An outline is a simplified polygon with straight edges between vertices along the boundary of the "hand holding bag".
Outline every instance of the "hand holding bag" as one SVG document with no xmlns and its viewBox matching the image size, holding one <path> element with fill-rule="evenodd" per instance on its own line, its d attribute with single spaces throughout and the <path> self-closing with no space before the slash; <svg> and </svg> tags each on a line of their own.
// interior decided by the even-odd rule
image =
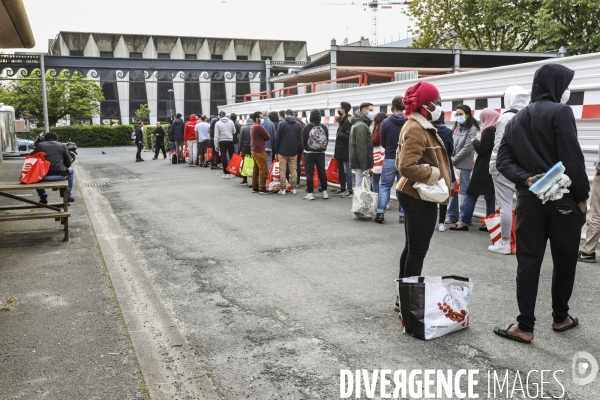
<svg viewBox="0 0 600 400">
<path fill-rule="evenodd" d="M 241 156 L 238 154 L 234 154 L 231 158 L 231 160 L 226 169 L 229 173 L 237 177 L 241 177 L 241 164 L 243 160 Z"/>
<path fill-rule="evenodd" d="M 444 179 L 440 175 L 440 178 L 435 184 L 431 185 L 424 183 L 416 182 L 413 186 L 419 194 L 422 200 L 437 203 L 441 203 L 448 199 L 449 195 L 449 190 Z M 423 164 L 422 167 L 429 167 L 429 164 Z"/>
<path fill-rule="evenodd" d="M 354 188 L 353 195 L 353 204 L 350 212 L 359 213 L 365 215 L 372 215 L 376 214 L 377 210 L 378 194 L 370 190 L 367 183 L 367 178 L 366 176 L 362 178 L 361 186 Z"/>
<path fill-rule="evenodd" d="M 45 159 L 46 152 L 39 152 L 32 155 L 26 156 L 24 164 L 19 179 L 21 183 L 30 184 L 39 182 L 45 178 L 49 170 L 51 163 Z"/>
</svg>

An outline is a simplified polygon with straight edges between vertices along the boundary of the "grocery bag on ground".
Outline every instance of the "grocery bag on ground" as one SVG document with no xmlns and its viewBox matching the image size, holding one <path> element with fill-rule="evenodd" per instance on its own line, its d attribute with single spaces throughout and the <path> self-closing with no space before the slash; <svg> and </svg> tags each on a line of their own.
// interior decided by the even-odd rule
<svg viewBox="0 0 600 400">
<path fill-rule="evenodd" d="M 481 219 L 481 223 L 485 223 L 492 242 L 492 244 L 495 244 L 502 239 L 500 211 L 500 209 L 493 214 Z M 516 254 L 516 214 L 515 210 L 512 210 L 511 241 L 510 239 L 511 251 L 512 254 Z"/>
<path fill-rule="evenodd" d="M 253 173 L 254 165 L 254 161 L 251 155 L 246 155 L 244 158 L 242 171 L 242 175 L 248 177 L 252 177 Z"/>
<path fill-rule="evenodd" d="M 229 173 L 237 177 L 241 177 L 241 165 L 243 161 L 242 157 L 238 154 L 234 154 L 231 159 L 231 160 L 226 169 Z"/>
<path fill-rule="evenodd" d="M 212 148 L 207 148 L 206 152 L 205 153 L 205 163 L 207 163 L 207 164 L 211 161 L 212 157 L 212 152 L 213 152 Z"/>
<path fill-rule="evenodd" d="M 402 321 L 405 333 L 424 340 L 434 339 L 468 327 L 470 322 L 470 317 L 468 309 L 473 287 L 472 281 L 468 278 L 453 276 L 446 276 L 442 277 L 409 277 L 396 280 L 400 305 Z"/>
<path fill-rule="evenodd" d="M 46 152 L 39 152 L 32 155 L 26 156 L 25 160 L 19 179 L 21 183 L 30 184 L 39 182 L 45 178 L 49 170 L 51 163 L 45 159 Z"/>
<path fill-rule="evenodd" d="M 280 174 L 280 164 L 277 157 L 275 159 L 271 165 L 271 169 L 269 170 L 267 182 L 269 183 L 275 181 L 279 182 Z"/>
<path fill-rule="evenodd" d="M 356 213 L 360 213 L 366 215 L 375 215 L 377 210 L 378 194 L 371 191 L 367 183 L 366 177 L 363 177 L 361 184 L 361 186 L 355 187 L 353 191 L 353 204 L 350 212 Z"/>
<path fill-rule="evenodd" d="M 377 146 L 373 148 L 373 167 L 370 171 L 374 174 L 380 174 L 382 173 L 382 169 L 385 156 L 385 149 L 381 146 Z"/>
<path fill-rule="evenodd" d="M 338 166 L 338 160 L 334 158 L 331 158 L 326 171 L 327 181 L 331 183 L 338 184 L 340 183 L 340 180 Z"/>
</svg>

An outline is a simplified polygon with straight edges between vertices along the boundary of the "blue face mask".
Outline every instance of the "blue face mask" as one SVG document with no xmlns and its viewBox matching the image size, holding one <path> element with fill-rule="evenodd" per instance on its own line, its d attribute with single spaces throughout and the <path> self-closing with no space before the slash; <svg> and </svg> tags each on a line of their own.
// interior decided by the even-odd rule
<svg viewBox="0 0 600 400">
<path fill-rule="evenodd" d="M 466 122 L 466 117 L 463 115 L 461 115 L 456 118 L 456 120 L 457 122 L 462 125 L 463 124 Z"/>
<path fill-rule="evenodd" d="M 373 119 L 375 115 L 374 111 L 370 111 L 367 115 L 367 117 L 370 121 L 371 120 Z"/>
</svg>

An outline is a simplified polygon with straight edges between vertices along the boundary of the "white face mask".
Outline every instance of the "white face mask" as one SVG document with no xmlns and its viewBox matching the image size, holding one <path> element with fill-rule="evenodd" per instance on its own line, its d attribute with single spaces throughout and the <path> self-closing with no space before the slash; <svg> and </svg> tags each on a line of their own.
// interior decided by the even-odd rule
<svg viewBox="0 0 600 400">
<path fill-rule="evenodd" d="M 565 104 L 569 101 L 571 92 L 570 89 L 566 89 L 561 98 L 561 99 L 560 103 Z"/>
<path fill-rule="evenodd" d="M 441 116 L 443 112 L 443 110 L 441 106 L 435 105 L 435 109 L 434 111 L 426 110 L 430 112 L 432 119 L 433 122 L 437 121 Z"/>
</svg>

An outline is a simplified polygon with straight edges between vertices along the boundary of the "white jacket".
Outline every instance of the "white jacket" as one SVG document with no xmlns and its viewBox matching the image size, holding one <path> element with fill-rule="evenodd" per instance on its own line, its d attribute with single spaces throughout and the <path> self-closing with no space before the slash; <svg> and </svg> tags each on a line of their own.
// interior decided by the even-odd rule
<svg viewBox="0 0 600 400">
<path fill-rule="evenodd" d="M 219 141 L 232 141 L 236 131 L 235 125 L 233 121 L 226 117 L 222 117 L 215 125 L 215 131 L 214 138 L 215 146 L 218 146 Z"/>
<path fill-rule="evenodd" d="M 530 96 L 529 92 L 519 86 L 510 86 L 505 90 L 504 99 L 505 111 L 499 118 L 496 125 L 495 141 L 493 150 L 491 155 L 489 171 L 494 179 L 499 175 L 499 173 L 496 168 L 496 160 L 501 141 L 503 137 L 505 129 L 508 123 L 517 113 L 507 111 L 512 109 L 518 111 L 526 107 L 530 101 Z"/>
</svg>

